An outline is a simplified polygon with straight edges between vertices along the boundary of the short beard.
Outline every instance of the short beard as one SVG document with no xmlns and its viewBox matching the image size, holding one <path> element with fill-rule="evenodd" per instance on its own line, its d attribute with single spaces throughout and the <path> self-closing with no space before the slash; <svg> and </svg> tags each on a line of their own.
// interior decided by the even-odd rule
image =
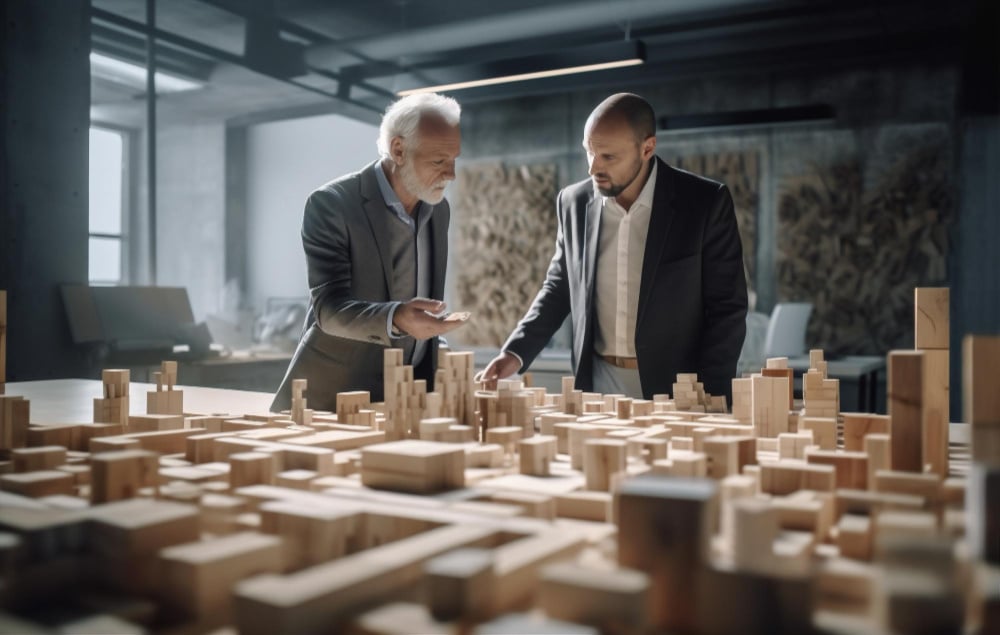
<svg viewBox="0 0 1000 635">
<path fill-rule="evenodd" d="M 624 184 L 616 184 L 612 182 L 611 186 L 608 188 L 602 188 L 595 185 L 596 188 L 600 194 L 606 197 L 616 197 L 622 193 L 626 189 L 636 180 L 641 172 L 643 165 L 643 161 L 641 157 L 637 164 L 636 170 L 632 177 Z"/>
<path fill-rule="evenodd" d="M 399 176 L 404 187 L 412 194 L 422 201 L 432 205 L 436 205 L 444 199 L 444 189 L 439 189 L 433 186 L 426 186 L 421 183 L 414 170 L 411 162 L 407 161 L 399 167 Z M 447 185 L 448 181 L 437 182 L 435 185 Z"/>
</svg>

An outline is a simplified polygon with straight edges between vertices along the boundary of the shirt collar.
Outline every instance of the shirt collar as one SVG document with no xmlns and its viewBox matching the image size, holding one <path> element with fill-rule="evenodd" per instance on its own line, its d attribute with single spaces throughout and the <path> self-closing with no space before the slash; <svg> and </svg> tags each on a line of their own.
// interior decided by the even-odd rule
<svg viewBox="0 0 1000 635">
<path fill-rule="evenodd" d="M 652 165 L 646 181 L 638 196 L 628 211 L 637 209 L 641 206 L 651 209 L 655 190 L 655 184 L 657 176 L 657 162 L 655 158 L 650 158 Z M 620 207 L 613 197 L 602 196 L 603 205 L 607 206 L 611 202 Z"/>
</svg>

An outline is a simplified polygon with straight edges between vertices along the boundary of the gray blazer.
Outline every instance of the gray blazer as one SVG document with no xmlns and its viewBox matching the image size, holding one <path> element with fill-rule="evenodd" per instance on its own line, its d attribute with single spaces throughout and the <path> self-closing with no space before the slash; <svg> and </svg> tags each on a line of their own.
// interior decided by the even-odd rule
<svg viewBox="0 0 1000 635">
<path fill-rule="evenodd" d="M 390 341 L 386 331 L 387 319 L 393 301 L 409 300 L 405 290 L 392 288 L 393 272 L 389 231 L 386 225 L 393 213 L 386 205 L 379 189 L 374 170 L 381 169 L 378 160 L 358 172 L 346 175 L 322 186 L 311 194 L 305 207 L 302 229 L 302 238 L 307 264 L 311 300 L 302 335 L 285 376 L 271 406 L 272 412 L 290 408 L 292 379 L 305 378 L 309 381 L 306 393 L 307 407 L 335 411 L 337 392 L 369 390 L 373 401 L 383 400 L 383 353 L 386 347 L 412 347 L 413 339 L 405 338 Z M 449 204 L 444 200 L 434 207 L 429 223 L 432 251 L 431 297 L 443 300 L 448 246 Z M 431 391 L 437 358 L 437 341 L 436 337 L 430 341 L 423 361 L 414 370 L 415 378 L 427 379 Z"/>
<path fill-rule="evenodd" d="M 723 184 L 671 167 L 658 158 L 658 171 L 644 254 L 638 304 L 635 347 L 643 396 L 647 399 L 658 393 L 671 393 L 677 373 L 697 372 L 708 393 L 731 397 L 731 384 L 745 335 L 747 296 L 741 245 L 731 196 Z M 563 189 L 557 197 L 558 230 L 555 251 L 541 289 L 503 348 L 519 355 L 527 369 L 568 315 L 572 318 L 573 333 L 572 360 L 577 389 L 591 390 L 595 323 L 594 286 L 598 238 L 602 206 L 589 179 Z"/>
</svg>

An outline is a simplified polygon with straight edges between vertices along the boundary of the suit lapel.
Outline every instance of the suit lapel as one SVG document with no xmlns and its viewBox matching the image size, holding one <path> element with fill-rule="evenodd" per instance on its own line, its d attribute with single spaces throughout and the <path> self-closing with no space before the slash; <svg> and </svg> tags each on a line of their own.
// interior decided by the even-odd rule
<svg viewBox="0 0 1000 635">
<path fill-rule="evenodd" d="M 637 311 L 637 331 L 649 299 L 653 281 L 656 277 L 658 264 L 661 260 L 666 240 L 675 212 L 673 205 L 672 168 L 657 157 L 658 166 L 656 183 L 644 254 Z"/>
<path fill-rule="evenodd" d="M 586 259 L 584 265 L 585 285 L 588 308 L 588 316 L 593 300 L 594 282 L 596 267 L 596 259 L 599 234 L 603 206 L 601 198 L 595 194 L 591 194 L 586 210 L 585 235 L 585 245 Z"/>
<path fill-rule="evenodd" d="M 429 221 L 431 233 L 431 247 L 433 262 L 432 266 L 431 297 L 438 299 L 443 298 L 445 277 L 448 253 L 448 219 L 445 215 L 445 210 L 436 205 Z"/>
<path fill-rule="evenodd" d="M 391 212 L 386 205 L 379 189 L 374 170 L 382 168 L 378 160 L 364 169 L 361 175 L 361 191 L 363 199 L 363 205 L 382 265 L 382 269 L 388 294 L 388 298 L 399 297 L 392 285 L 393 275 L 393 266 L 391 256 L 391 241 L 387 224 Z"/>
</svg>

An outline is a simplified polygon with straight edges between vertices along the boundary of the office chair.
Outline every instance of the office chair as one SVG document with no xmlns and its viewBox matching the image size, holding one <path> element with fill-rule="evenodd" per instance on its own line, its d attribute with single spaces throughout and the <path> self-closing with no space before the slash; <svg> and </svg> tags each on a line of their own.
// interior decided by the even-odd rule
<svg viewBox="0 0 1000 635">
<path fill-rule="evenodd" d="M 809 318 L 813 308 L 812 303 L 778 303 L 774 308 L 771 314 L 765 339 L 764 348 L 765 359 L 773 357 L 798 357 L 806 355 L 805 336 Z"/>
</svg>

